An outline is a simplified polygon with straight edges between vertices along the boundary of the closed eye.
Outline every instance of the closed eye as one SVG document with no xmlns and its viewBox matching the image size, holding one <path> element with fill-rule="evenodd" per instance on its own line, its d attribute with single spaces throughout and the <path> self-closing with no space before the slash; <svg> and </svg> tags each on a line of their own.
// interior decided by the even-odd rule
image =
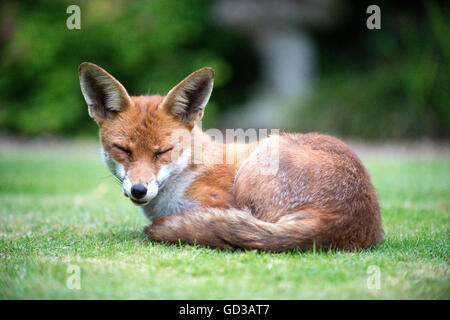
<svg viewBox="0 0 450 320">
<path fill-rule="evenodd" d="M 129 156 L 131 156 L 131 151 L 122 147 L 118 145 L 114 144 L 113 147 L 125 153 Z"/>
<path fill-rule="evenodd" d="M 170 148 L 164 151 L 158 152 L 157 151 L 154 155 L 155 158 L 158 158 L 164 154 L 172 150 L 173 148 L 174 147 Z"/>
</svg>

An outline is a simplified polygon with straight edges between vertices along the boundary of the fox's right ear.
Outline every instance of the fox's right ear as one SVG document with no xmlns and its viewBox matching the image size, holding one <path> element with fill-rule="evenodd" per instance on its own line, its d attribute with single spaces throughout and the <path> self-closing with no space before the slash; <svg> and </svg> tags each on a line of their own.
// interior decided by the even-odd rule
<svg viewBox="0 0 450 320">
<path fill-rule="evenodd" d="M 79 67 L 79 75 L 81 90 L 86 102 L 88 106 L 89 115 L 96 120 L 102 120 L 113 114 L 124 110 L 128 106 L 132 104 L 132 102 L 125 88 L 112 76 L 102 68 L 92 63 L 84 62 Z"/>
</svg>

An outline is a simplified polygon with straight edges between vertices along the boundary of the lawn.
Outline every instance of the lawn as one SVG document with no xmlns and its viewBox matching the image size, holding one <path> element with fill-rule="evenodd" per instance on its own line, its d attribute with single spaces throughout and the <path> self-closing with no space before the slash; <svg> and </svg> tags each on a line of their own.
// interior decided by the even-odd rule
<svg viewBox="0 0 450 320">
<path fill-rule="evenodd" d="M 57 148 L 44 145 L 12 148 L 0 146 L 0 299 L 289 299 L 450 299 L 449 239 L 450 181 L 450 159 L 447 155 L 434 157 L 374 156 L 361 157 L 371 173 L 381 203 L 385 240 L 381 245 L 362 252 L 291 252 L 282 254 L 260 253 L 253 251 L 222 251 L 199 247 L 153 243 L 147 240 L 143 232 L 146 221 L 132 204 L 122 195 L 120 187 L 108 173 L 96 149 L 90 144 L 73 147 L 66 144 Z M 81 288 L 76 289 L 78 269 Z M 377 288 L 377 273 L 380 281 Z"/>
</svg>

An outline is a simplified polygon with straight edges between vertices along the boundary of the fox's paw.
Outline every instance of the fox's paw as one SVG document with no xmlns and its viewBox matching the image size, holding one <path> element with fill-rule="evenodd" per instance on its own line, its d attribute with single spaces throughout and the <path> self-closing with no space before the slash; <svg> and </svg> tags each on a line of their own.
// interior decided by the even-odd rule
<svg viewBox="0 0 450 320">
<path fill-rule="evenodd" d="M 170 241 L 170 230 L 166 225 L 166 221 L 168 217 L 162 217 L 164 218 L 155 219 L 152 224 L 144 228 L 144 231 L 151 240 L 162 241 Z"/>
<path fill-rule="evenodd" d="M 164 241 L 164 240 L 161 235 L 161 232 L 159 232 L 158 228 L 157 228 L 153 226 L 148 226 L 144 228 L 144 231 L 150 240 L 160 241 Z"/>
<path fill-rule="evenodd" d="M 151 226 L 146 226 L 145 228 L 144 226 L 144 231 L 147 236 L 151 239 L 152 237 L 152 231 Z"/>
</svg>

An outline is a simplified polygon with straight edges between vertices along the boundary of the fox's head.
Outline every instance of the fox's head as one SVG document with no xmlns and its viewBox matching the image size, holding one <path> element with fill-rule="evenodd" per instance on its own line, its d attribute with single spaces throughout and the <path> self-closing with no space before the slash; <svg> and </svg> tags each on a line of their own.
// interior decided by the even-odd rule
<svg viewBox="0 0 450 320">
<path fill-rule="evenodd" d="M 81 90 L 88 106 L 89 115 L 98 123 L 103 157 L 105 162 L 112 173 L 121 181 L 124 194 L 132 200 L 135 204 L 143 206 L 147 205 L 170 178 L 178 174 L 187 167 L 191 158 L 191 144 L 188 139 L 195 125 L 202 117 L 213 88 L 214 72 L 209 68 L 203 68 L 194 72 L 169 91 L 168 96 L 150 96 L 130 97 L 123 85 L 103 69 L 93 63 L 82 63 L 79 67 L 79 74 Z"/>
</svg>

